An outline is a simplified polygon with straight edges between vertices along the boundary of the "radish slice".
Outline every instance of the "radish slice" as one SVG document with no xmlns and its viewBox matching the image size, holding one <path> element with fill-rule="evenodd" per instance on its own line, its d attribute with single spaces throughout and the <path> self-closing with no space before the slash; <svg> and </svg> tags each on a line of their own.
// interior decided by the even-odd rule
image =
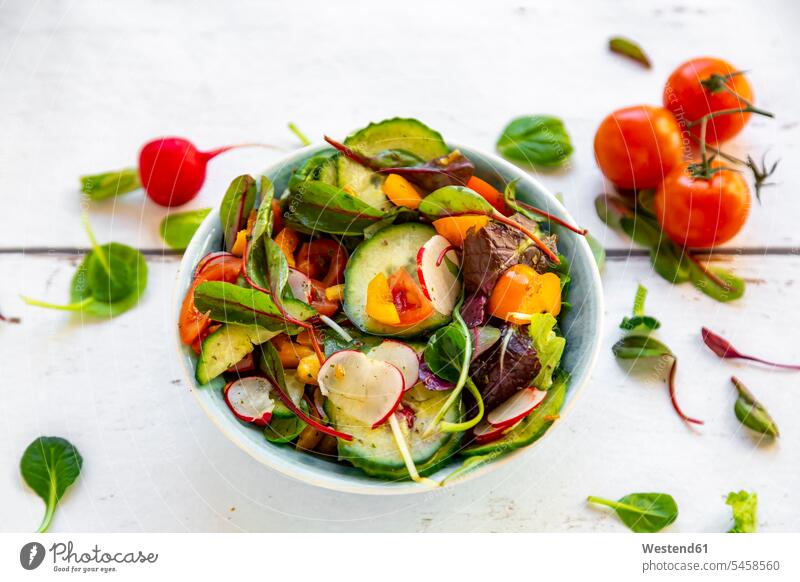
<svg viewBox="0 0 800 582">
<path fill-rule="evenodd" d="M 451 271 L 447 261 L 439 260 L 442 255 L 455 265 L 459 264 L 458 255 L 452 250 L 447 250 L 451 245 L 447 239 L 440 235 L 435 235 L 419 249 L 417 256 L 417 270 L 419 282 L 423 292 L 438 313 L 451 314 L 461 293 L 461 284 L 456 274 Z"/>
<path fill-rule="evenodd" d="M 342 409 L 345 414 L 374 428 L 386 421 L 397 408 L 405 388 L 403 375 L 398 368 L 389 363 L 368 357 L 364 353 L 352 350 L 344 350 L 335 353 L 329 357 L 321 367 L 318 377 L 321 392 L 331 400 L 332 404 Z"/>
<path fill-rule="evenodd" d="M 548 392 L 539 390 L 535 388 L 527 388 L 518 391 L 512 396 L 504 402 L 493 409 L 487 416 L 488 423 L 497 428 L 506 428 L 515 424 L 529 414 L 543 402 Z"/>
<path fill-rule="evenodd" d="M 373 359 L 379 360 L 393 365 L 399 369 L 403 376 L 406 390 L 414 386 L 419 379 L 420 362 L 416 351 L 408 345 L 398 341 L 392 340 L 386 340 L 377 346 L 371 349 L 367 352 L 367 356 Z"/>
<path fill-rule="evenodd" d="M 284 380 L 287 394 L 295 405 L 298 405 L 302 399 L 304 394 L 305 385 L 296 375 L 292 369 L 286 373 Z"/>
<path fill-rule="evenodd" d="M 300 271 L 296 269 L 290 268 L 289 271 L 287 282 L 293 294 L 294 298 L 304 302 L 310 304 L 312 300 L 312 294 L 313 288 L 310 278 Z"/>
<path fill-rule="evenodd" d="M 233 381 L 226 385 L 224 392 L 224 398 L 227 404 L 236 417 L 245 422 L 253 423 L 259 426 L 266 426 L 270 421 L 275 403 L 270 395 L 271 385 L 266 379 L 254 376 Z"/>
<path fill-rule="evenodd" d="M 520 424 L 521 420 L 514 424 L 508 427 L 495 427 L 485 420 L 483 420 L 473 429 L 473 433 L 476 443 L 481 444 L 491 442 L 500 438 L 515 428 Z"/>
</svg>

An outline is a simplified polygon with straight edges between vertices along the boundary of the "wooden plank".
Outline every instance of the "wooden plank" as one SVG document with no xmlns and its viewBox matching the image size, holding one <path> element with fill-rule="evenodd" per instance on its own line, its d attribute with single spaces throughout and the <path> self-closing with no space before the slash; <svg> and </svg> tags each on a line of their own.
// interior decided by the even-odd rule
<svg viewBox="0 0 800 582">
<path fill-rule="evenodd" d="M 732 339 L 740 348 L 785 361 L 800 361 L 796 344 L 786 341 L 800 324 L 800 312 L 795 309 L 800 257 L 739 257 L 735 269 L 752 283 L 744 300 L 727 306 L 714 302 L 687 286 L 673 287 L 653 275 L 643 258 L 610 261 L 604 274 L 606 301 L 605 345 L 591 383 L 555 431 L 519 461 L 476 482 L 415 497 L 379 498 L 339 495 L 289 480 L 258 464 L 230 443 L 206 418 L 183 382 L 173 355 L 172 296 L 177 259 L 149 257 L 150 284 L 140 307 L 110 322 L 82 322 L 62 313 L 25 307 L 17 297 L 22 293 L 57 301 L 65 298 L 76 257 L 0 255 L 0 307 L 5 315 L 22 317 L 21 324 L 0 326 L 4 376 L 0 460 L 7 469 L 0 477 L 0 497 L 7 501 L 2 528 L 11 531 L 33 530 L 43 512 L 42 502 L 26 489 L 14 468 L 27 443 L 42 434 L 66 436 L 78 446 L 86 460 L 83 477 L 63 501 L 54 521 L 53 531 L 622 531 L 622 525 L 605 511 L 586 507 L 584 500 L 590 494 L 616 497 L 632 491 L 667 491 L 676 497 L 681 513 L 673 531 L 723 531 L 729 527 L 730 512 L 723 499 L 729 490 L 748 489 L 759 493 L 760 528 L 764 531 L 795 531 L 800 520 L 800 506 L 789 502 L 800 485 L 797 461 L 800 433 L 792 422 L 799 412 L 797 375 L 718 360 L 700 343 L 699 328 L 705 324 Z M 619 337 L 618 322 L 629 310 L 638 281 L 649 287 L 648 311 L 664 323 L 659 335 L 679 356 L 678 392 L 684 409 L 708 423 L 694 432 L 673 414 L 663 381 L 629 378 L 607 349 Z M 733 414 L 734 392 L 727 378 L 734 373 L 747 383 L 769 409 L 782 429 L 781 441 L 773 444 L 760 443 L 740 427 Z"/>
<path fill-rule="evenodd" d="M 201 148 L 259 140 L 289 151 L 298 144 L 285 128 L 291 119 L 317 140 L 324 133 L 341 136 L 369 121 L 397 115 L 415 115 L 442 131 L 447 138 L 491 150 L 505 122 L 522 113 L 551 113 L 564 117 L 577 149 L 568 169 L 538 174 L 550 189 L 562 192 L 576 217 L 610 247 L 623 249 L 626 243 L 598 223 L 591 202 L 604 185 L 592 157 L 593 132 L 605 114 L 616 108 L 635 103 L 659 103 L 665 77 L 682 60 L 700 54 L 718 54 L 749 70 L 761 105 L 778 113 L 778 121 L 754 120 L 733 146 L 736 151 L 769 152 L 785 160 L 763 206 L 755 205 L 747 228 L 730 245 L 748 247 L 800 246 L 800 234 L 788 217 L 799 215 L 800 201 L 792 188 L 800 179 L 800 166 L 788 162 L 800 155 L 800 105 L 794 73 L 800 53 L 792 2 L 732 4 L 716 0 L 686 7 L 672 2 L 490 3 L 461 1 L 455 14 L 449 5 L 410 0 L 400 12 L 391 4 L 354 5 L 301 1 L 279 6 L 250 0 L 231 10 L 209 0 L 193 3 L 190 19 L 182 7 L 148 0 L 119 18 L 114 6 L 89 2 L 4 3 L 0 8 L 0 62 L 4 62 L 0 82 L 0 247 L 73 247 L 87 244 L 78 220 L 81 207 L 77 191 L 78 175 L 134 164 L 139 145 L 155 136 L 169 134 L 191 137 Z M 134 193 L 123 199 L 90 206 L 99 238 L 112 238 L 144 248 L 161 248 L 157 224 L 166 211 Z M 227 183 L 239 173 L 259 171 L 281 154 L 271 150 L 242 150 L 212 161 L 206 186 L 190 207 L 216 206 Z M 622 33 L 639 39 L 654 60 L 650 72 L 607 52 L 607 38 Z"/>
</svg>

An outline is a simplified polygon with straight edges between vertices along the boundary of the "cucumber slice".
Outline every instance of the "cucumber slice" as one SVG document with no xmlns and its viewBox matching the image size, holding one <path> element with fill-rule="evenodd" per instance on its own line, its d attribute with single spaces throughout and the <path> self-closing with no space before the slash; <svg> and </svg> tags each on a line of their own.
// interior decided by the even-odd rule
<svg viewBox="0 0 800 582">
<path fill-rule="evenodd" d="M 305 386 L 297 377 L 294 370 L 287 370 L 284 376 L 284 380 L 287 394 L 295 405 L 302 407 L 303 396 Z M 279 418 L 283 419 L 290 418 L 296 418 L 293 412 L 276 396 L 275 399 L 275 405 L 272 414 L 274 418 Z"/>
<path fill-rule="evenodd" d="M 418 474 L 423 477 L 430 476 L 449 462 L 458 452 L 462 439 L 464 433 L 451 433 L 450 437 L 436 452 L 429 460 L 422 464 L 416 464 Z M 409 479 L 409 475 L 405 467 L 392 469 L 384 467 L 361 467 L 362 470 L 370 476 L 384 480 L 400 480 Z"/>
<path fill-rule="evenodd" d="M 255 346 L 265 342 L 279 334 L 279 331 L 270 331 L 258 326 L 250 326 L 234 324 L 225 324 L 216 331 L 211 334 L 203 341 L 196 369 L 196 378 L 199 384 L 204 385 L 211 381 L 233 365 L 240 361 L 243 357 L 254 350 Z"/>
<path fill-rule="evenodd" d="M 346 415 L 329 400 L 325 406 L 327 415 L 336 428 L 353 436 L 353 440 L 349 442 L 342 440 L 338 442 L 339 458 L 348 462 L 370 475 L 380 476 L 385 474 L 407 478 L 408 474 L 389 425 L 385 423 L 374 429 Z M 423 385 L 419 384 L 404 394 L 402 401 L 403 406 L 412 409 L 415 415 L 413 427 L 406 434 L 412 458 L 419 469 L 428 468 L 428 464 L 445 445 L 451 445 L 453 433 L 435 432 L 426 438 L 422 436 L 449 395 L 450 391 L 429 391 Z M 458 422 L 461 417 L 461 404 L 451 407 L 444 419 L 451 422 Z M 405 432 L 407 426 L 405 419 L 400 423 Z"/>
<path fill-rule="evenodd" d="M 344 141 L 345 145 L 358 152 L 370 156 L 392 149 L 399 149 L 407 151 L 418 156 L 426 161 L 445 155 L 450 151 L 440 134 L 415 119 L 394 118 L 377 123 L 372 123 L 365 128 L 352 134 Z M 391 204 L 381 190 L 384 177 L 340 155 L 338 161 L 338 184 L 342 187 L 348 186 L 366 203 L 376 208 L 383 209 L 390 208 Z"/>
<path fill-rule="evenodd" d="M 495 441 L 481 445 L 469 445 L 460 452 L 465 456 L 479 456 L 502 453 L 529 445 L 544 435 L 549 428 L 556 420 L 564 402 L 569 378 L 566 373 L 561 373 L 547 392 L 545 400 L 528 416 L 521 421 L 519 425 L 506 435 Z"/>
<path fill-rule="evenodd" d="M 344 311 L 354 325 L 364 332 L 371 334 L 398 337 L 412 337 L 443 326 L 450 321 L 452 315 L 435 312 L 425 320 L 407 328 L 400 328 L 386 325 L 373 319 L 366 314 L 367 286 L 378 273 L 384 273 L 387 277 L 401 267 L 405 268 L 418 284 L 416 258 L 420 248 L 437 233 L 431 226 L 419 223 L 405 223 L 384 228 L 369 239 L 360 244 L 350 258 L 345 271 Z"/>
<path fill-rule="evenodd" d="M 270 442 L 277 444 L 284 444 L 292 441 L 299 436 L 302 431 L 307 427 L 306 423 L 292 414 L 290 417 L 282 418 L 276 418 L 273 410 L 273 418 L 269 424 L 264 428 L 264 437 Z M 305 412 L 309 411 L 305 401 L 301 401 L 299 407 Z"/>
<path fill-rule="evenodd" d="M 293 172 L 288 184 L 289 189 L 293 189 L 300 183 L 308 180 L 321 181 L 333 185 L 337 185 L 338 169 L 337 171 L 339 153 L 334 151 L 325 151 L 310 158 L 299 168 Z"/>
</svg>

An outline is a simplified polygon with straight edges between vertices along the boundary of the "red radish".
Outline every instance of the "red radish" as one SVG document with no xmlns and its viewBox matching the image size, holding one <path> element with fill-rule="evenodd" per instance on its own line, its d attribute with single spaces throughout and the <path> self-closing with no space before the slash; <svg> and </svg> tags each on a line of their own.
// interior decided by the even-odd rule
<svg viewBox="0 0 800 582">
<path fill-rule="evenodd" d="M 187 139 L 175 137 L 164 137 L 149 142 L 142 147 L 139 156 L 139 174 L 140 180 L 150 199 L 160 205 L 169 207 L 182 205 L 195 197 L 204 183 L 208 161 L 220 154 L 238 146 L 228 146 L 205 152 L 200 151 Z"/>
<path fill-rule="evenodd" d="M 493 409 L 487 416 L 486 420 L 493 426 L 499 428 L 507 428 L 515 424 L 528 415 L 542 403 L 547 395 L 547 391 L 542 391 L 535 388 L 527 388 L 518 391 L 508 399 Z"/>
<path fill-rule="evenodd" d="M 204 152 L 199 150 L 187 139 L 176 137 L 163 137 L 151 141 L 145 144 L 140 151 L 138 168 L 130 168 L 81 178 L 83 191 L 93 199 L 100 200 L 126 193 L 143 186 L 149 198 L 160 205 L 169 207 L 182 205 L 195 197 L 205 181 L 206 168 L 209 161 L 220 154 L 235 148 L 248 147 L 274 147 L 255 143 L 231 145 Z"/>
<path fill-rule="evenodd" d="M 308 304 L 311 304 L 313 296 L 313 286 L 310 278 L 299 270 L 291 268 L 290 267 L 287 281 L 292 293 L 295 298 Z"/>
<path fill-rule="evenodd" d="M 224 398 L 227 404 L 236 417 L 245 422 L 252 423 L 258 426 L 266 426 L 270 421 L 275 403 L 270 396 L 271 384 L 264 378 L 253 376 L 231 382 L 224 387 Z"/>
<path fill-rule="evenodd" d="M 372 358 L 361 352 L 353 350 L 342 350 L 331 355 L 321 366 L 318 376 L 319 385 L 322 392 L 333 404 L 343 410 L 346 415 L 373 428 L 377 427 L 387 420 L 398 407 L 405 388 L 403 375 L 397 367 L 389 363 Z"/>
<path fill-rule="evenodd" d="M 449 241 L 439 234 L 435 235 L 420 248 L 417 254 L 417 270 L 420 286 L 424 294 L 431 302 L 438 313 L 451 314 L 461 292 L 461 285 L 457 276 L 450 269 L 449 264 L 439 257 L 446 258 L 454 264 L 458 266 L 459 260 Z"/>
<path fill-rule="evenodd" d="M 484 420 L 474 427 L 473 432 L 476 444 L 483 444 L 497 440 L 515 428 L 521 421 L 518 422 L 508 427 L 495 427 L 485 420 Z"/>
<path fill-rule="evenodd" d="M 415 350 L 406 344 L 395 340 L 385 340 L 380 344 L 367 352 L 367 356 L 374 359 L 386 362 L 393 365 L 399 369 L 403 376 L 406 391 L 410 389 L 419 381 L 420 360 Z"/>
</svg>

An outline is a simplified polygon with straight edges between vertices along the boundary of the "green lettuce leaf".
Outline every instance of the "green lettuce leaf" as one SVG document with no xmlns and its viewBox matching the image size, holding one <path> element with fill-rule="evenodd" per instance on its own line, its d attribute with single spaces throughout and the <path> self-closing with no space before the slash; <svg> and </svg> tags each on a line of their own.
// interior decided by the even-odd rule
<svg viewBox="0 0 800 582">
<path fill-rule="evenodd" d="M 539 389 L 546 390 L 553 384 L 553 373 L 559 364 L 567 341 L 555 333 L 556 319 L 549 313 L 533 314 L 530 324 L 529 332 L 532 339 L 542 367 L 533 382 L 534 386 Z"/>
</svg>

